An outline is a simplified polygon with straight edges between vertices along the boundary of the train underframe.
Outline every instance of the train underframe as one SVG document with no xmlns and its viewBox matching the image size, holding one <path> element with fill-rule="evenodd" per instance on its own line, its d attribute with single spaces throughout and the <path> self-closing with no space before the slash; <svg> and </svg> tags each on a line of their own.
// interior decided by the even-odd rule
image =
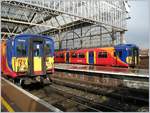
<svg viewBox="0 0 150 113">
<path fill-rule="evenodd" d="M 47 84 L 52 82 L 51 75 L 52 74 L 40 75 L 33 75 L 35 76 L 28 75 L 18 76 L 14 78 L 10 77 L 12 76 L 5 75 L 2 73 L 3 76 L 14 83 L 21 86 L 26 85 L 28 85 L 32 83 L 36 83 L 39 82 L 41 84 Z"/>
</svg>

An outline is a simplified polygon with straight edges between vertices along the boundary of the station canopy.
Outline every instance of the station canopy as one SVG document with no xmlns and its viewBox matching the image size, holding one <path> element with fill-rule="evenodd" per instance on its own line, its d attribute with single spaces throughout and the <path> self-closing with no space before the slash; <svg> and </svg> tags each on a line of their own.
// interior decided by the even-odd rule
<svg viewBox="0 0 150 113">
<path fill-rule="evenodd" d="M 97 25 L 102 26 L 109 30 L 119 31 L 125 31 L 127 30 L 126 26 L 127 12 L 125 5 L 126 7 L 127 0 L 74 0 L 3 0 L 1 3 L 1 32 L 2 34 L 13 35 L 25 33 L 30 34 L 37 34 L 56 35 L 61 32 L 63 32 L 71 30 L 90 25 Z"/>
</svg>

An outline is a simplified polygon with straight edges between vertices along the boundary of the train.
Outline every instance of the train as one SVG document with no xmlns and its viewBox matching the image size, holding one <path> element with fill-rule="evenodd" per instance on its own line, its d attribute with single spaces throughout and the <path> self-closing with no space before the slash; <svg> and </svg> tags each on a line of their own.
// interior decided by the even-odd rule
<svg viewBox="0 0 150 113">
<path fill-rule="evenodd" d="M 51 37 L 42 35 L 25 34 L 22 34 L 11 37 L 9 37 L 6 39 L 1 40 L 1 67 L 2 75 L 7 78 L 13 80 L 14 83 L 17 83 L 21 85 L 26 83 L 29 84 L 34 81 L 40 81 L 42 84 L 44 80 L 52 81 L 50 80 L 50 76 L 53 72 L 54 74 L 54 42 Z"/>
<path fill-rule="evenodd" d="M 54 56 L 54 62 L 57 63 L 65 63 L 76 64 L 95 65 L 106 66 L 129 67 L 135 67 L 139 62 L 139 48 L 134 44 L 119 44 L 112 47 L 107 47 L 89 48 L 82 49 L 70 50 L 63 50 L 55 51 Z"/>
</svg>

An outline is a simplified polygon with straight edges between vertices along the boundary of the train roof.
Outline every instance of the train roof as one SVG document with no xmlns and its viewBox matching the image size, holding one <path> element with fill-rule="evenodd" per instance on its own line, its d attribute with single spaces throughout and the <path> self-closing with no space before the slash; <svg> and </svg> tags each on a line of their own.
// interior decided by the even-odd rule
<svg viewBox="0 0 150 113">
<path fill-rule="evenodd" d="M 97 47 L 93 48 L 84 48 L 72 49 L 65 49 L 55 50 L 55 52 L 64 51 L 80 51 L 87 50 L 100 49 L 114 49 L 114 47 Z"/>
<path fill-rule="evenodd" d="M 133 48 L 134 47 L 135 48 L 139 48 L 134 44 L 119 44 L 113 47 L 100 47 L 90 48 L 86 48 L 72 49 L 67 49 L 55 50 L 55 52 L 64 51 L 69 51 L 67 50 L 72 51 L 82 51 L 87 50 L 100 49 L 105 49 L 103 50 L 107 49 L 111 50 L 115 48 L 116 49 L 120 49 Z"/>
<path fill-rule="evenodd" d="M 135 44 L 120 44 L 115 46 L 114 45 L 115 49 L 120 49 L 131 48 L 135 47 L 138 48 Z"/>
<path fill-rule="evenodd" d="M 25 39 L 33 37 L 37 38 L 35 37 L 40 37 L 44 38 L 49 39 L 54 43 L 53 39 L 49 36 L 47 35 L 43 35 L 37 34 L 39 35 L 31 34 L 20 34 L 12 37 L 14 38 L 12 39 L 24 38 Z M 10 41 L 12 38 L 9 38 Z"/>
</svg>

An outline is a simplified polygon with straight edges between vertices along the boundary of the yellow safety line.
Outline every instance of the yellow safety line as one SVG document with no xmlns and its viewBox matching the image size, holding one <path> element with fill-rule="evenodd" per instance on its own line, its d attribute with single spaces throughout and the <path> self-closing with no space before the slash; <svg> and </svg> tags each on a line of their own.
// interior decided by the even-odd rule
<svg viewBox="0 0 150 113">
<path fill-rule="evenodd" d="M 5 108 L 10 112 L 15 112 L 11 106 L 6 102 L 8 101 L 5 101 L 3 97 L 1 97 L 1 101 Z"/>
</svg>

